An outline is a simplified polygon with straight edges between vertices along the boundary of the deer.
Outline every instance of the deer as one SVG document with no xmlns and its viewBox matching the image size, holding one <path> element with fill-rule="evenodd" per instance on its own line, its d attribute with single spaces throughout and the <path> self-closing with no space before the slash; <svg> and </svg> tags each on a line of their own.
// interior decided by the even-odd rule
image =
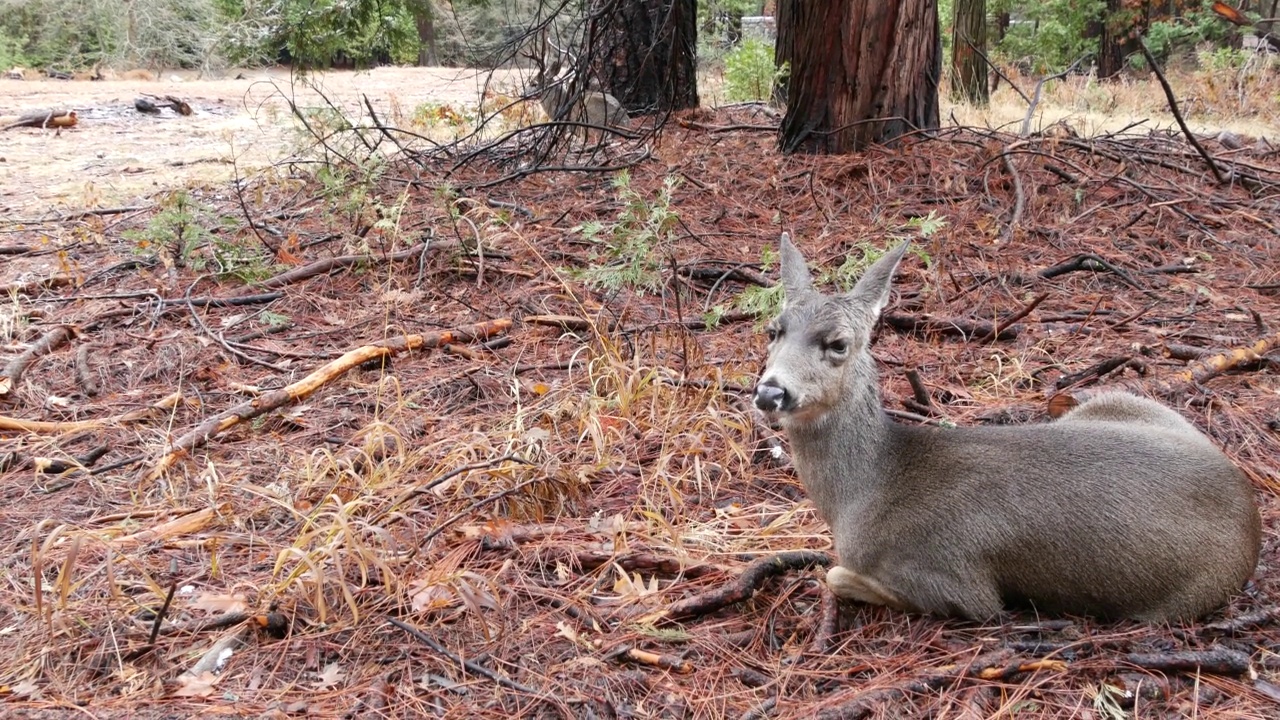
<svg viewBox="0 0 1280 720">
<path fill-rule="evenodd" d="M 614 96 L 602 90 L 594 78 L 582 83 L 578 76 L 573 59 L 556 48 L 554 59 L 547 65 L 546 39 L 544 35 L 542 54 L 528 53 L 524 56 L 534 61 L 538 71 L 530 83 L 532 92 L 538 95 L 541 106 L 552 121 L 566 121 L 604 128 L 628 128 L 629 119 L 624 107 Z M 579 128 L 585 140 L 589 136 L 591 128 Z"/>
<path fill-rule="evenodd" d="M 1157 623 L 1193 620 L 1224 606 L 1253 574 L 1260 552 L 1261 519 L 1250 481 L 1206 435 L 1172 409 L 1146 397 L 1113 389 L 1095 394 L 1055 421 L 1014 426 L 952 428 L 899 424 L 882 409 L 876 363 L 869 349 L 873 330 L 890 297 L 892 278 L 910 243 L 902 243 L 872 263 L 848 293 L 829 295 L 817 291 L 800 250 L 782 233 L 779 270 L 785 298 L 779 315 L 767 325 L 768 355 L 753 397 L 755 406 L 786 432 L 797 476 L 832 533 L 836 562 L 826 571 L 826 584 L 837 598 L 932 615 L 987 621 L 1010 609 Z"/>
</svg>

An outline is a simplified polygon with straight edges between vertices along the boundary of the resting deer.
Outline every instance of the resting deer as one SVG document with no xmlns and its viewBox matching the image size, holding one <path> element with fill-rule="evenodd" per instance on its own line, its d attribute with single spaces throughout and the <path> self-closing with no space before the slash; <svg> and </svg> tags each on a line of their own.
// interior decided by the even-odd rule
<svg viewBox="0 0 1280 720">
<path fill-rule="evenodd" d="M 831 296 L 816 292 L 803 257 L 785 233 L 781 240 L 781 277 L 786 296 L 781 315 L 768 326 L 769 358 L 753 399 L 758 408 L 779 422 L 789 437 L 797 473 L 832 532 L 838 561 L 827 573 L 828 586 L 838 597 L 913 611 L 988 620 L 1013 603 L 1044 611 L 1156 622 L 1195 618 L 1222 606 L 1253 573 L 1260 549 L 1260 518 L 1249 481 L 1208 438 L 1177 413 L 1149 399 L 1122 392 L 1101 393 L 1054 422 L 1013 427 L 932 428 L 895 424 L 882 411 L 876 368 L 869 347 L 872 330 L 889 298 L 890 281 L 906 249 L 905 242 L 874 263 L 849 293 Z"/>
<path fill-rule="evenodd" d="M 600 127 L 628 128 L 628 116 L 622 105 L 613 95 L 602 91 L 593 79 L 584 86 L 578 80 L 571 63 L 562 71 L 564 59 L 558 55 L 548 68 L 543 58 L 536 55 L 528 55 L 537 64 L 538 72 L 531 82 L 532 90 L 538 94 L 540 103 L 549 118 L 554 121 L 568 121 Z M 590 134 L 590 128 L 580 128 L 584 139 Z"/>
</svg>

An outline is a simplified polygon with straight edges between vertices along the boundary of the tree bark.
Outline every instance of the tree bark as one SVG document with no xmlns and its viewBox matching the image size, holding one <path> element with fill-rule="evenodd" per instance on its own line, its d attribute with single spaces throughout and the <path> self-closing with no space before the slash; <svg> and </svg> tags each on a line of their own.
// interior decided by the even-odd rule
<svg viewBox="0 0 1280 720">
<path fill-rule="evenodd" d="M 776 104 L 784 106 L 787 102 L 787 86 L 789 82 L 789 69 L 795 53 L 795 23 L 794 10 L 798 3 L 782 2 L 775 9 L 775 67 L 781 70 L 785 64 L 788 68 L 788 73 L 774 86 L 773 99 Z"/>
<path fill-rule="evenodd" d="M 421 67 L 430 67 L 439 65 L 439 56 L 437 50 L 437 41 L 434 23 L 434 11 L 430 4 L 429 0 L 422 0 L 413 7 L 413 13 L 419 40 L 419 45 L 417 65 Z"/>
<path fill-rule="evenodd" d="M 827 0 L 821 3 L 803 0 L 778 0 L 779 54 L 791 63 L 787 92 L 789 104 L 779 132 L 782 152 L 846 153 L 860 150 L 870 145 L 889 142 L 913 130 L 939 127 L 938 84 L 942 60 L 936 0 Z M 787 47 L 781 45 L 785 34 Z"/>
<path fill-rule="evenodd" d="M 695 61 L 697 36 L 696 0 L 601 0 L 596 7 L 603 11 L 598 21 L 589 24 L 584 52 L 592 56 L 592 69 L 600 74 L 602 88 L 615 96 L 630 113 L 665 112 L 699 106 Z"/>
<path fill-rule="evenodd" d="M 951 64 L 952 74 L 951 95 L 953 99 L 985 106 L 989 101 L 986 63 L 982 56 L 986 54 L 987 29 L 985 0 L 955 0 Z"/>
<path fill-rule="evenodd" d="M 1100 79 L 1113 78 L 1123 70 L 1128 56 L 1137 51 L 1136 35 L 1146 28 L 1148 21 L 1149 5 L 1146 1 L 1135 7 L 1130 7 L 1126 0 L 1107 0 L 1106 8 L 1098 30 L 1099 40 L 1098 67 L 1097 72 Z"/>
</svg>

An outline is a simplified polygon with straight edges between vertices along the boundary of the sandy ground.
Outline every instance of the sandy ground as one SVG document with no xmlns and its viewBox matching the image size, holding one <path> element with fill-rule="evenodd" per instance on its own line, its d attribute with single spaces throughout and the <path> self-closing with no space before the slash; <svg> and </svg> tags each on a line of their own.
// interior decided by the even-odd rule
<svg viewBox="0 0 1280 720">
<path fill-rule="evenodd" d="M 195 181 L 216 182 L 232 177 L 238 164 L 242 172 L 286 157 L 298 141 L 297 129 L 285 99 L 293 96 L 301 107 L 323 105 L 316 90 L 291 80 L 288 69 L 244 71 L 245 79 L 197 80 L 166 72 L 159 81 L 28 81 L 0 80 L 0 123 L 29 110 L 56 108 L 76 109 L 80 122 L 77 127 L 57 133 L 28 127 L 0 132 L 0 214 L 12 217 L 38 217 L 71 209 L 128 204 L 157 191 Z M 310 78 L 334 101 L 353 111 L 364 93 L 383 117 L 409 116 L 422 102 L 475 106 L 485 77 L 467 69 L 390 67 L 361 72 L 341 71 L 318 73 Z M 135 112 L 132 101 L 143 93 L 178 96 L 188 101 L 196 113 L 184 118 L 166 109 L 160 117 Z"/>
</svg>

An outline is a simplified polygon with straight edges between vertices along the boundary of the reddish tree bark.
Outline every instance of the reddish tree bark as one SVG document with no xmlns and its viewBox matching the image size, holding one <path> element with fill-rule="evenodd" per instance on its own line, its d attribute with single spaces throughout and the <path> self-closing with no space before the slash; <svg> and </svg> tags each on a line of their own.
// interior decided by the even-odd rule
<svg viewBox="0 0 1280 720">
<path fill-rule="evenodd" d="M 989 100 L 986 62 L 982 56 L 986 51 L 987 29 L 985 0 L 955 0 L 951 64 L 951 96 L 955 99 L 985 106 Z"/>
<path fill-rule="evenodd" d="M 936 128 L 939 123 L 938 88 L 941 58 L 937 3 L 933 0 L 826 0 L 822 3 L 803 0 L 778 0 L 778 58 L 791 64 L 787 88 L 788 108 L 780 129 L 780 145 L 783 152 L 841 153 L 854 152 L 872 144 L 888 142 L 912 130 Z"/>
</svg>

